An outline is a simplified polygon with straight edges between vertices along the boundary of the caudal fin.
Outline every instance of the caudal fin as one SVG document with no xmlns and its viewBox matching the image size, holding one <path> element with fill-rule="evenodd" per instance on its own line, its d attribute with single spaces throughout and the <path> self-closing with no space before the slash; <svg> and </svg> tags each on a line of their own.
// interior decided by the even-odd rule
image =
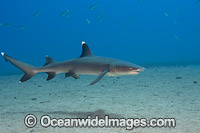
<svg viewBox="0 0 200 133">
<path fill-rule="evenodd" d="M 9 56 L 2 52 L 1 53 L 3 57 L 4 57 L 6 61 L 8 61 L 21 70 L 25 73 L 23 77 L 21 78 L 19 82 L 22 83 L 20 82 L 24 82 L 30 79 L 39 72 L 35 71 L 36 69 L 37 68 L 33 66 L 23 62 L 17 60 Z"/>
</svg>

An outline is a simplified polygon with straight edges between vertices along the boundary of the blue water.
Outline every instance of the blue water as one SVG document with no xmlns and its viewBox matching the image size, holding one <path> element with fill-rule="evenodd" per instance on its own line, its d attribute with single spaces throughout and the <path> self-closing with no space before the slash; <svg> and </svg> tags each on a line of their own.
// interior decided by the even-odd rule
<svg viewBox="0 0 200 133">
<path fill-rule="evenodd" d="M 169 0 L 165 1 L 155 0 L 143 0 L 140 2 L 137 0 L 128 0 L 124 1 L 120 0 L 111 1 L 105 0 L 91 0 L 87 1 L 77 0 L 71 1 L 61 0 L 57 1 L 47 0 L 21 0 L 17 1 L 9 0 L 0 0 L 0 23 L 2 24 L 0 27 L 0 50 L 13 57 L 36 66 L 44 65 L 45 59 L 45 55 L 49 55 L 57 61 L 61 61 L 77 57 L 81 54 L 81 41 L 84 41 L 88 44 L 95 55 L 111 57 L 129 61 L 138 64 L 167 63 L 177 64 L 181 62 L 188 63 L 195 63 L 200 62 L 200 56 L 199 52 L 200 48 L 200 4 L 195 4 L 196 0 Z M 10 64 L 5 62 L 3 58 L 0 58 L 0 73 L 5 73 L 14 72 L 18 70 Z M 70 14 L 69 17 L 59 15 L 65 10 L 69 10 Z M 101 22 L 98 22 L 97 14 L 102 11 L 102 17 L 104 17 Z M 89 7 L 94 4 L 95 6 L 93 10 L 89 9 Z M 42 12 L 35 17 L 33 16 L 38 11 Z M 19 28 L 20 25 L 24 25 L 24 29 Z M 6 23 L 12 24 L 9 26 L 3 25 Z M 86 20 L 87 18 L 90 22 L 90 25 Z M 134 20 L 130 19 L 134 16 Z"/>
</svg>

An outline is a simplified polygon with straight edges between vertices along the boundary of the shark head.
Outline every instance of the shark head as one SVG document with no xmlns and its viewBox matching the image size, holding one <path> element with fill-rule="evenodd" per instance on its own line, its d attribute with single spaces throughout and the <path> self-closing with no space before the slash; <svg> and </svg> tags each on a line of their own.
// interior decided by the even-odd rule
<svg viewBox="0 0 200 133">
<path fill-rule="evenodd" d="M 111 66 L 110 71 L 112 74 L 113 75 L 135 75 L 139 74 L 140 71 L 144 71 L 145 68 L 128 62 L 121 62 L 119 63 L 118 63 L 113 66 Z"/>
</svg>

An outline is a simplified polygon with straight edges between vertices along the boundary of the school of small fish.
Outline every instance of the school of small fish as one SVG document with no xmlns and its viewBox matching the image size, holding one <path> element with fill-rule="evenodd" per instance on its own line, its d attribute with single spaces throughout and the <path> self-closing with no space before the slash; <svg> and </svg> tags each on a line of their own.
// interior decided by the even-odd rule
<svg viewBox="0 0 200 133">
<path fill-rule="evenodd" d="M 103 21 L 105 17 L 103 11 L 101 10 L 99 10 L 96 16 L 96 22 L 100 23 L 101 22 Z M 63 17 L 70 18 L 71 13 L 70 10 L 66 9 L 67 10 L 64 10 L 60 12 L 60 16 Z M 99 7 L 97 3 L 94 3 L 89 6 L 89 11 L 98 10 L 97 7 Z M 42 14 L 43 12 L 43 10 L 39 10 L 34 13 L 33 13 L 32 17 L 35 18 L 36 18 Z M 88 17 L 89 18 L 85 18 L 85 22 L 90 25 L 91 24 L 95 23 L 93 19 L 91 19 Z M 0 23 L 0 27 L 4 27 L 2 26 L 8 27 L 12 26 L 12 24 L 8 22 L 4 22 L 6 23 Z M 175 41 L 176 40 L 180 42 L 182 42 L 182 40 L 178 35 L 174 34 Z M 25 29 L 26 26 L 24 24 L 22 25 L 17 25 L 18 29 L 22 30 Z M 164 12 L 164 16 L 167 18 L 169 18 L 173 15 L 169 14 L 167 13 L 169 12 Z M 130 21 L 133 22 L 135 21 L 135 16 L 130 16 Z M 174 25 L 178 25 L 177 19 L 174 18 L 173 21 Z M 178 10 L 176 7 L 175 12 L 175 16 L 179 15 L 178 14 Z M 200 0 L 196 0 L 195 4 L 200 4 Z M 194 31 L 199 31 L 199 30 L 198 26 Z M 142 3 L 142 0 L 138 0 L 139 3 Z"/>
</svg>

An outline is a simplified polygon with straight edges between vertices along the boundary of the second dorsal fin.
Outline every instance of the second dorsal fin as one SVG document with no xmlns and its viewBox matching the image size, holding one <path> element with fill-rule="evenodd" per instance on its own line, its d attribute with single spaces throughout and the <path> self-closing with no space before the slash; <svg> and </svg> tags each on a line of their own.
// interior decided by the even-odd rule
<svg viewBox="0 0 200 133">
<path fill-rule="evenodd" d="M 90 49 L 87 44 L 83 41 L 82 42 L 82 52 L 80 56 L 80 59 L 82 57 L 89 56 L 93 55 Z"/>
<path fill-rule="evenodd" d="M 52 63 L 56 63 L 56 61 L 52 59 L 52 58 L 47 55 L 46 56 L 46 63 L 43 65 L 45 66 Z"/>
</svg>

